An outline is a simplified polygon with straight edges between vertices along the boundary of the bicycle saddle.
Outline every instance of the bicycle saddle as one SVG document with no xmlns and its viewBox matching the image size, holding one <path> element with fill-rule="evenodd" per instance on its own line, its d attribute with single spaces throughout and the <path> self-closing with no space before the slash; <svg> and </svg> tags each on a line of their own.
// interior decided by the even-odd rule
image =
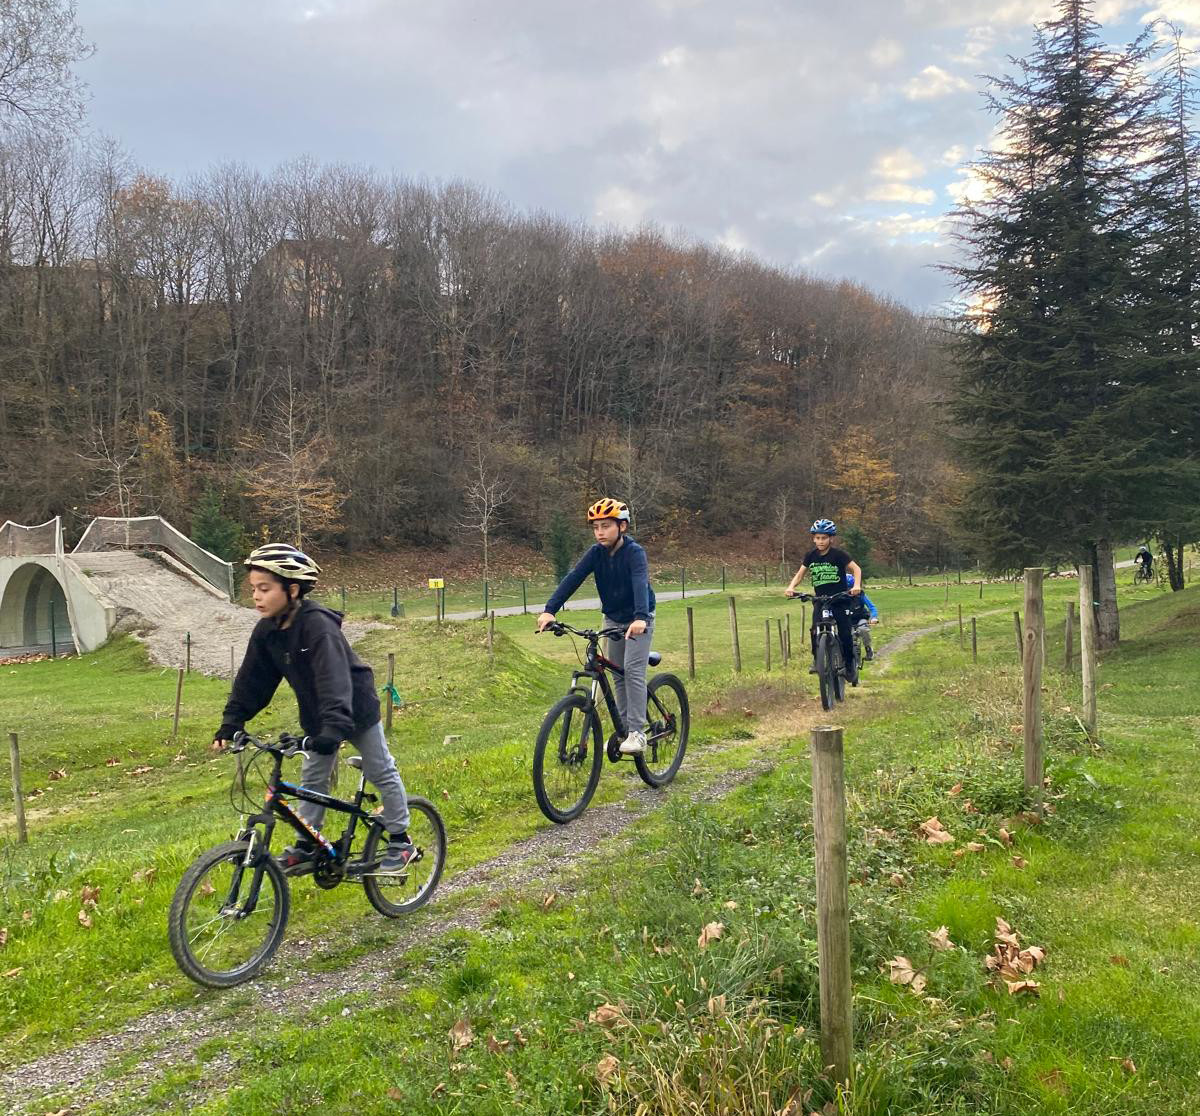
<svg viewBox="0 0 1200 1116">
<path fill-rule="evenodd" d="M 361 755 L 351 755 L 346 758 L 347 764 L 353 768 L 361 771 L 363 762 Z"/>
</svg>

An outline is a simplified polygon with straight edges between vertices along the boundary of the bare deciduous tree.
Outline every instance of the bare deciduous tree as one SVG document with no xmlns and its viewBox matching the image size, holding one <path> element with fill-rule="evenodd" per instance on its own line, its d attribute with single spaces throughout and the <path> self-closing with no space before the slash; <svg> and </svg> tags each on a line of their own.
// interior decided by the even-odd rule
<svg viewBox="0 0 1200 1116">
<path fill-rule="evenodd" d="M 76 124 L 82 115 L 83 86 L 71 68 L 92 54 L 95 48 L 85 41 L 75 21 L 76 6 L 73 0 L 0 0 L 0 117 L 42 128 Z"/>
<path fill-rule="evenodd" d="M 471 473 L 463 491 L 465 514 L 458 522 L 462 529 L 479 533 L 483 563 L 483 576 L 485 581 L 489 579 L 490 565 L 490 541 L 498 521 L 499 510 L 511 499 L 511 490 L 507 482 L 490 466 L 485 457 L 482 440 L 477 440 L 473 448 Z"/>
</svg>

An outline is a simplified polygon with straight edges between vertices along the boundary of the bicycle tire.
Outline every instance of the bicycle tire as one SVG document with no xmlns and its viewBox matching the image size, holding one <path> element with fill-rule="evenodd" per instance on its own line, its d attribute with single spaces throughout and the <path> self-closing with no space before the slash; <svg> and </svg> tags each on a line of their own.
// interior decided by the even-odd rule
<svg viewBox="0 0 1200 1116">
<path fill-rule="evenodd" d="M 662 787 L 671 782 L 679 770 L 685 754 L 690 726 L 690 708 L 686 690 L 681 680 L 673 674 L 663 673 L 652 677 L 647 686 L 647 718 L 650 726 L 645 753 L 634 755 L 636 768 L 643 781 L 653 787 Z M 669 737 L 657 737 L 653 730 L 656 720 L 663 720 L 673 714 L 675 718 L 675 732 Z M 664 689 L 674 693 L 676 710 L 660 708 L 657 695 Z M 673 740 L 674 750 L 668 765 L 661 769 L 656 767 L 660 746 L 665 756 L 669 751 Z"/>
<path fill-rule="evenodd" d="M 831 671 L 833 694 L 836 702 L 841 702 L 845 700 L 846 679 L 844 658 L 839 637 L 835 635 L 830 637 L 831 659 Z"/>
<path fill-rule="evenodd" d="M 830 671 L 830 637 L 824 633 L 818 636 L 816 648 L 816 665 L 821 704 L 826 711 L 831 711 L 834 707 L 835 701 L 832 678 Z"/>
<path fill-rule="evenodd" d="M 593 795 L 599 780 L 604 752 L 604 746 L 599 719 L 590 701 L 581 694 L 573 693 L 567 695 L 554 705 L 546 716 L 539 731 L 534 753 L 532 775 L 535 794 L 539 807 L 547 818 L 557 824 L 566 824 L 581 814 Z M 568 748 L 567 739 L 572 734 L 572 720 L 579 720 L 580 738 Z M 548 786 L 548 782 L 561 782 L 566 801 Z M 559 721 L 563 722 L 551 745 L 553 732 Z M 586 771 L 586 780 L 578 794 L 574 788 L 578 787 Z M 551 762 L 547 763 L 548 751 Z"/>
<path fill-rule="evenodd" d="M 445 865 L 447 841 L 444 822 L 433 803 L 421 796 L 409 796 L 408 801 L 410 815 L 409 836 L 420 852 L 420 859 L 414 859 L 403 874 L 392 876 L 367 873 L 362 879 L 367 899 L 378 912 L 389 918 L 396 918 L 416 910 L 428 902 L 439 882 Z M 376 863 L 383 858 L 389 836 L 382 824 L 373 824 L 364 846 L 363 861 L 369 864 Z M 398 901 L 394 896 L 407 893 L 407 898 Z"/>
<path fill-rule="evenodd" d="M 250 843 L 244 840 L 226 842 L 201 854 L 184 873 L 173 897 L 168 918 L 170 946 L 179 968 L 193 981 L 206 987 L 227 988 L 245 982 L 258 974 L 276 952 L 282 940 L 290 911 L 290 890 L 283 872 L 272 856 L 266 855 L 262 861 L 262 889 L 252 915 L 230 916 L 227 900 L 235 892 L 241 902 L 254 880 L 255 870 L 242 867 Z M 217 966 L 209 955 L 238 923 L 248 922 L 260 911 L 269 915 L 265 936 L 240 963 Z M 230 880 L 223 886 L 214 883 L 208 876 L 223 863 L 230 866 Z M 198 911 L 201 901 L 215 896 L 207 911 L 199 911 L 202 920 L 193 927 L 189 916 Z M 209 945 L 197 948 L 201 935 L 212 928 Z M 251 945 L 257 937 L 257 931 L 245 935 Z M 273 900 L 265 892 L 269 882 Z M 269 910 L 264 907 L 264 900 L 268 900 Z"/>
</svg>

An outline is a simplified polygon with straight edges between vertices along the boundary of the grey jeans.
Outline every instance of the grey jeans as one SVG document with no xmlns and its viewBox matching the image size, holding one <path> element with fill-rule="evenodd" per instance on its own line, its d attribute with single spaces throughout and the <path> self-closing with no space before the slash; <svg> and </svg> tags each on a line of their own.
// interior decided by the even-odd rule
<svg viewBox="0 0 1200 1116">
<path fill-rule="evenodd" d="M 350 743 L 362 755 L 364 775 L 379 791 L 382 802 L 381 820 L 390 834 L 405 833 L 409 822 L 409 812 L 405 788 L 389 749 L 381 721 L 351 739 Z M 339 753 L 327 755 L 311 752 L 302 763 L 301 782 L 304 787 L 323 794 L 328 794 L 331 777 Z M 299 802 L 296 807 L 297 814 L 315 828 L 320 829 L 325 813 L 325 807 L 312 802 Z"/>
<path fill-rule="evenodd" d="M 646 711 L 647 696 L 646 675 L 654 627 L 653 613 L 647 622 L 646 632 L 631 641 L 625 640 L 608 640 L 607 658 L 624 670 L 624 676 L 615 674 L 613 678 L 617 704 L 626 728 L 627 732 L 639 731 L 644 733 L 647 726 Z M 628 627 L 606 616 L 604 620 L 605 627 Z"/>
</svg>

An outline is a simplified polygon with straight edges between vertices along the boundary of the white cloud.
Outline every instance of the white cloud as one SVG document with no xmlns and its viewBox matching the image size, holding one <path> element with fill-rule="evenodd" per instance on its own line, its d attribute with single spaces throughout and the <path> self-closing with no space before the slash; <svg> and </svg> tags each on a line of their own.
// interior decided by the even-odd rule
<svg viewBox="0 0 1200 1116">
<path fill-rule="evenodd" d="M 823 191 L 814 194 L 810 196 L 810 200 L 815 204 L 823 208 L 831 208 L 838 204 L 838 197 L 835 193 Z"/>
<path fill-rule="evenodd" d="M 952 74 L 938 66 L 932 64 L 927 66 L 905 86 L 905 95 L 910 100 L 917 101 L 943 97 L 956 93 L 973 91 L 974 85 L 963 78 Z"/>
<path fill-rule="evenodd" d="M 896 180 L 908 180 L 918 177 L 924 173 L 925 165 L 904 147 L 881 153 L 876 159 L 871 172 L 874 176 Z"/>
<path fill-rule="evenodd" d="M 873 43 L 868 52 L 868 57 L 875 66 L 882 69 L 890 67 L 901 61 L 905 55 L 905 50 L 902 44 L 893 39 L 880 38 Z"/>
<path fill-rule="evenodd" d="M 613 185 L 601 192 L 595 200 L 594 216 L 600 222 L 628 228 L 640 225 L 646 218 L 650 203 L 647 198 L 630 189 L 620 185 Z"/>
<path fill-rule="evenodd" d="M 942 164 L 946 166 L 957 166 L 966 158 L 967 150 L 963 144 L 955 144 L 944 151 L 941 157 Z"/>
<path fill-rule="evenodd" d="M 682 65 L 686 60 L 688 51 L 682 46 L 677 46 L 659 56 L 659 64 L 665 68 L 669 68 Z"/>
<path fill-rule="evenodd" d="M 867 201 L 908 203 L 924 205 L 932 204 L 936 199 L 936 195 L 933 189 L 914 187 L 902 182 L 890 182 L 870 188 L 866 196 Z"/>
</svg>

